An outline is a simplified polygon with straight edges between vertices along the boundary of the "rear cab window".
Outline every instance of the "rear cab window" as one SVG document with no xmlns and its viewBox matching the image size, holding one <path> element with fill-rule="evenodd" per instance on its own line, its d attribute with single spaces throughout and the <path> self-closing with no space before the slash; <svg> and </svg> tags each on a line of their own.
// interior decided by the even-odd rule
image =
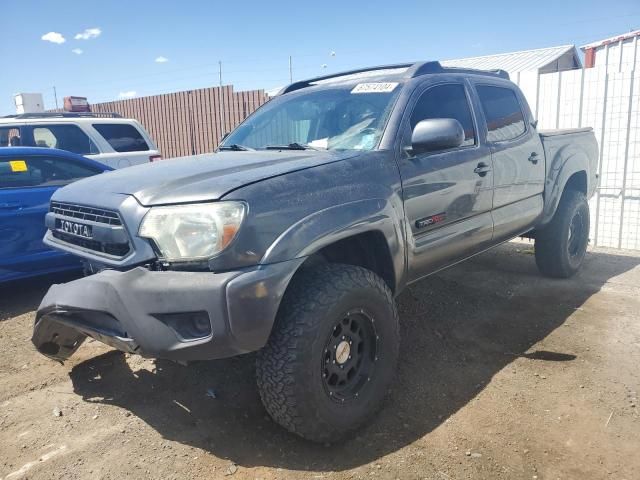
<svg viewBox="0 0 640 480">
<path fill-rule="evenodd" d="M 146 151 L 150 150 L 149 146 L 140 132 L 134 125 L 117 123 L 112 124 L 106 123 L 95 123 L 91 125 L 109 144 L 116 152 L 131 152 Z"/>
<path fill-rule="evenodd" d="M 0 158 L 0 189 L 33 187 L 56 186 L 65 185 L 79 179 L 91 176 L 103 172 L 100 168 L 88 165 L 68 159 L 43 155 L 41 156 L 21 156 Z"/>
<path fill-rule="evenodd" d="M 476 88 L 483 110 L 487 124 L 487 142 L 499 142 L 511 140 L 519 137 L 526 132 L 526 128 L 523 111 L 515 91 L 509 88 L 484 85 L 478 85 Z"/>
</svg>

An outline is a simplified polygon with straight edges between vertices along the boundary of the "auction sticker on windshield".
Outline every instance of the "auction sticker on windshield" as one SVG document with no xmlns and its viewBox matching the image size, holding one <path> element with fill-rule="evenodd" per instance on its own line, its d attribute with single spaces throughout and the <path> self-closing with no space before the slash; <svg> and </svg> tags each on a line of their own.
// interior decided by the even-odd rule
<svg viewBox="0 0 640 480">
<path fill-rule="evenodd" d="M 375 83 L 361 83 L 355 86 L 351 91 L 352 94 L 371 93 L 386 93 L 391 92 L 397 87 L 398 83 L 396 82 L 377 82 Z"/>
</svg>

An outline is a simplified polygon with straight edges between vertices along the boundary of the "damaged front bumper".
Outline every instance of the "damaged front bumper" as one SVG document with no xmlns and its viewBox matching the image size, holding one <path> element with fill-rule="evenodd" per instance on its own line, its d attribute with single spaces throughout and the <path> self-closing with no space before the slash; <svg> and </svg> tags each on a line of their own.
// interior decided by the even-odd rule
<svg viewBox="0 0 640 480">
<path fill-rule="evenodd" d="M 217 359 L 257 350 L 267 342 L 282 297 L 291 278 L 304 259 L 295 260 L 224 273 L 167 271 L 157 272 L 140 267 L 124 272 L 108 270 L 64 284 L 54 285 L 49 289 L 37 312 L 32 341 L 40 353 L 62 362 L 70 357 L 88 336 L 122 351 L 153 358 L 162 358 L 181 361 Z"/>
</svg>

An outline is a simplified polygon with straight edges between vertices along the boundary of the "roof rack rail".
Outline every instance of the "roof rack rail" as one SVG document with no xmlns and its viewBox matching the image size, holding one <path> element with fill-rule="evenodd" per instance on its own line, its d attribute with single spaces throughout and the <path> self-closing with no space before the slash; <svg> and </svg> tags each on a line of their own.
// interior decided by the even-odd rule
<svg viewBox="0 0 640 480">
<path fill-rule="evenodd" d="M 504 70 L 500 69 L 483 70 L 470 68 L 452 67 L 443 67 L 443 72 L 448 73 L 460 73 L 477 75 L 492 76 L 510 80 L 510 77 L 508 72 Z"/>
<path fill-rule="evenodd" d="M 426 74 L 445 73 L 462 73 L 492 76 L 497 76 L 502 78 L 509 79 L 508 73 L 503 70 L 477 70 L 464 68 L 448 67 L 444 67 L 437 61 L 425 61 L 421 62 L 415 62 L 385 65 L 370 67 L 356 69 L 308 79 L 295 82 L 283 88 L 277 95 L 281 95 L 307 87 L 316 82 L 361 73 L 402 68 L 407 69 L 403 76 L 405 78 L 415 78 Z"/>
<path fill-rule="evenodd" d="M 50 118 L 122 118 L 122 115 L 114 112 L 36 112 L 34 113 L 28 113 L 5 116 L 1 118 L 27 119 Z"/>
<path fill-rule="evenodd" d="M 362 68 L 321 76 L 295 82 L 283 88 L 279 93 L 279 95 L 287 93 L 307 87 L 316 82 L 333 78 L 337 78 L 345 76 L 379 70 L 385 70 L 411 67 L 414 63 L 405 63 L 401 64 L 394 64 Z"/>
<path fill-rule="evenodd" d="M 468 68 L 463 68 L 443 66 L 439 61 L 429 61 L 427 62 L 418 62 L 412 65 L 405 74 L 405 78 L 415 78 L 426 74 L 445 73 L 454 73 L 470 74 L 488 76 L 495 76 L 509 80 L 509 74 L 504 70 L 498 69 L 488 70 L 484 70 Z"/>
</svg>

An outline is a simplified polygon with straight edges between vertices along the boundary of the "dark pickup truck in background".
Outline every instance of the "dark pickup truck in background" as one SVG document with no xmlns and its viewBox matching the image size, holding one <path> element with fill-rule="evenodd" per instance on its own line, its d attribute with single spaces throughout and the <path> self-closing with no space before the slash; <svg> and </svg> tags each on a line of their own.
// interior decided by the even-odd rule
<svg viewBox="0 0 640 480">
<path fill-rule="evenodd" d="M 398 316 L 393 298 L 412 282 L 517 236 L 535 237 L 535 260 L 543 274 L 565 278 L 576 272 L 585 256 L 589 230 L 588 200 L 597 186 L 597 144 L 591 129 L 539 133 L 525 98 L 505 73 L 443 68 L 437 61 L 363 69 L 294 83 L 258 110 L 225 139 L 218 152 L 123 169 L 80 181 L 55 192 L 47 218 L 46 245 L 79 255 L 85 261 L 87 277 L 50 288 L 38 311 L 32 340 L 40 352 L 60 361 L 69 357 L 88 335 L 125 352 L 180 361 L 215 359 L 257 350 L 257 383 L 268 414 L 290 431 L 314 441 L 335 441 L 362 425 L 381 404 L 392 381 L 400 346 Z"/>
</svg>

